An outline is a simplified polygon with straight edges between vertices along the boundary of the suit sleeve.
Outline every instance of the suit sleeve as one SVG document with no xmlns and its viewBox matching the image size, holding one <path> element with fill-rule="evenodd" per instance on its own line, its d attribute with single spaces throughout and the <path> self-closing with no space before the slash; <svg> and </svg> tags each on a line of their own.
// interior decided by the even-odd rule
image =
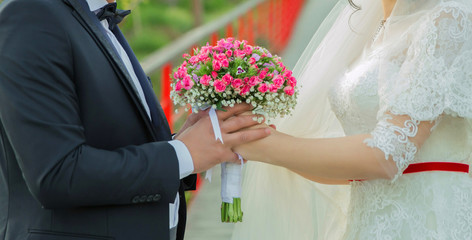
<svg viewBox="0 0 472 240">
<path fill-rule="evenodd" d="M 19 0 L 6 3 L 0 11 L 0 123 L 5 129 L 6 137 L 11 144 L 27 185 L 31 192 L 45 208 L 64 208 L 90 206 L 134 204 L 163 201 L 167 203 L 173 202 L 179 187 L 179 167 L 175 151 L 168 142 L 157 142 L 120 148 L 112 151 L 94 148 L 86 144 L 83 126 L 80 119 L 78 102 L 74 83 L 73 54 L 66 29 L 61 28 L 61 14 L 71 14 L 57 11 L 59 3 L 55 1 L 39 1 Z"/>
</svg>

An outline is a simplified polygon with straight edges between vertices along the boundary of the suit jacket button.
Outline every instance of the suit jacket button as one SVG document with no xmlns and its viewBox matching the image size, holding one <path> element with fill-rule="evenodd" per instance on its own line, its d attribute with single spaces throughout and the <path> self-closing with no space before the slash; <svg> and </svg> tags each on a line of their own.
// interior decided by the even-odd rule
<svg viewBox="0 0 472 240">
<path fill-rule="evenodd" d="M 146 201 L 147 197 L 148 196 L 144 195 L 140 197 L 139 202 L 144 203 Z"/>
<path fill-rule="evenodd" d="M 155 194 L 153 198 L 153 201 L 156 202 L 160 200 L 161 199 L 161 195 L 159 194 Z"/>
<path fill-rule="evenodd" d="M 139 196 L 135 196 L 132 200 L 132 203 L 138 203 L 140 199 Z"/>
<path fill-rule="evenodd" d="M 151 195 L 148 195 L 146 201 L 148 202 L 152 202 L 153 201 L 153 197 L 155 196 Z"/>
</svg>

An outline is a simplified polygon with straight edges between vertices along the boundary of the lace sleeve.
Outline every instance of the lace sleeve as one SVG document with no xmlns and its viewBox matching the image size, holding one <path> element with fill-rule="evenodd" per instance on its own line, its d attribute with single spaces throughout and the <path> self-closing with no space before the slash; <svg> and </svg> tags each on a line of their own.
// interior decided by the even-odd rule
<svg viewBox="0 0 472 240">
<path fill-rule="evenodd" d="M 371 133 L 372 137 L 365 140 L 367 145 L 382 152 L 379 156 L 382 165 L 394 180 L 398 178 L 406 167 L 413 161 L 422 144 L 427 140 L 435 124 L 443 114 L 468 118 L 472 118 L 472 11 L 456 2 L 446 2 L 427 14 L 414 24 L 401 36 L 398 44 L 394 47 L 390 46 L 390 52 L 381 56 L 381 67 L 379 73 L 379 87 L 380 109 L 378 115 L 378 123 L 375 130 Z"/>
<path fill-rule="evenodd" d="M 386 114 L 377 124 L 376 128 L 371 133 L 372 138 L 367 138 L 364 142 L 370 147 L 376 149 L 381 165 L 394 182 L 414 159 L 418 149 L 429 136 L 432 129 L 436 121 L 433 122 L 413 120 L 408 116 L 404 115 L 400 116 L 396 115 Z"/>
</svg>

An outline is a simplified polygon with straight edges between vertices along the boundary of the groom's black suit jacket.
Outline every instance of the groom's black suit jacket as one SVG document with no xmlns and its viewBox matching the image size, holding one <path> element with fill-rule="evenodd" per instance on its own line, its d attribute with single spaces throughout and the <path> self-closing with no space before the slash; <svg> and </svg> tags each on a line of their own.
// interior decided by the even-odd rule
<svg viewBox="0 0 472 240">
<path fill-rule="evenodd" d="M 182 191 L 194 178 L 187 179 L 187 184 L 179 181 L 178 162 L 174 148 L 166 142 L 171 139 L 167 122 L 158 103 L 158 118 L 150 121 L 141 103 L 130 77 L 115 49 L 100 27 L 98 20 L 89 10 L 85 0 L 5 0 L 0 6 L 0 239 L 114 239 L 169 240 L 169 203 L 173 202 L 179 190 L 181 194 L 178 239 L 182 239 L 185 226 L 185 202 Z M 141 79 L 146 77 L 127 44 L 122 42 L 132 61 L 137 75 Z M 117 28 L 117 37 L 124 39 Z"/>
</svg>

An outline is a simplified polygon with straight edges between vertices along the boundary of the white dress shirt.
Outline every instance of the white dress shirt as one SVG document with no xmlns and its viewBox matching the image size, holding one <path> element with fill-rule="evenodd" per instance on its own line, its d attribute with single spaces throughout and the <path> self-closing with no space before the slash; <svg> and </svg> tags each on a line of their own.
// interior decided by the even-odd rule
<svg viewBox="0 0 472 240">
<path fill-rule="evenodd" d="M 138 92 L 139 97 L 147 113 L 149 118 L 151 118 L 150 111 L 149 107 L 146 100 L 140 83 L 135 73 L 129 57 L 119 42 L 114 35 L 109 29 L 108 21 L 104 20 L 100 22 L 106 31 L 107 35 L 113 44 L 115 48 L 120 56 L 132 79 L 132 81 Z M 176 152 L 179 163 L 180 180 L 181 179 L 188 176 L 193 172 L 194 168 L 193 161 L 190 153 L 184 143 L 178 140 L 173 140 L 168 143 L 173 146 Z M 177 226 L 178 222 L 179 196 L 178 192 L 174 203 L 169 204 L 169 228 L 173 228 Z M 109 3 L 105 0 L 86 0 L 92 12 L 97 12 L 97 10 Z"/>
</svg>

